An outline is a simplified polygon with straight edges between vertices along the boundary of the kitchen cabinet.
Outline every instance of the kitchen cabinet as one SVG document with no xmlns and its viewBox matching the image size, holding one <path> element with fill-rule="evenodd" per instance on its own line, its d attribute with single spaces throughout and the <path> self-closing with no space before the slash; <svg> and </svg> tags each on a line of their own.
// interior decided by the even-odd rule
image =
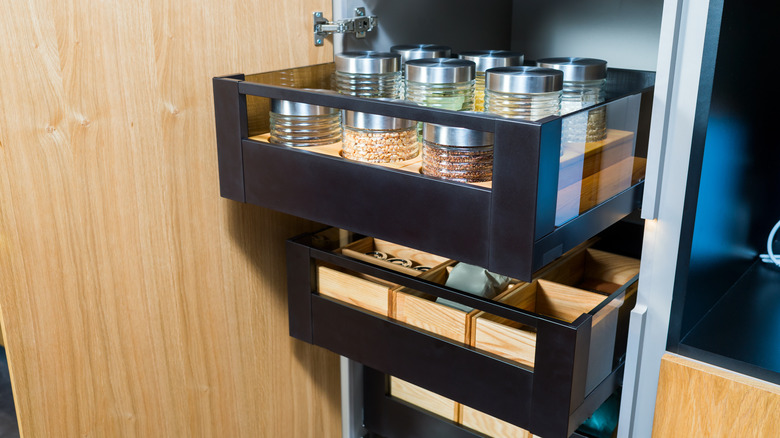
<svg viewBox="0 0 780 438">
<path fill-rule="evenodd" d="M 614 121 L 626 120 L 631 144 L 625 186 L 578 212 L 572 220 L 556 224 L 554 218 L 560 198 L 558 180 L 565 172 L 560 165 L 560 117 L 535 122 L 512 121 L 485 114 L 470 114 L 410 106 L 401 102 L 373 101 L 301 89 L 328 88 L 332 66 L 325 64 L 291 71 L 215 78 L 214 82 L 222 196 L 260 205 L 462 262 L 480 265 L 526 282 L 565 253 L 624 219 L 628 225 L 641 199 L 643 170 L 633 168 L 645 155 L 653 73 L 621 67 L 616 59 L 610 72 L 607 108 L 612 108 Z M 484 300 L 480 301 L 448 289 L 339 257 L 308 245 L 288 246 L 291 334 L 367 363 L 457 399 L 462 397 L 504 419 L 551 436 L 568 436 L 615 390 L 623 370 L 619 352 L 607 373 L 607 385 L 587 384 L 587 357 L 553 358 L 555 365 L 539 367 L 540 376 L 547 372 L 550 385 L 570 385 L 545 401 L 531 402 L 534 373 L 470 352 L 465 341 L 457 344 L 424 334 L 323 297 L 315 289 L 319 279 L 318 262 L 332 263 L 395 284 L 466 302 L 478 309 L 518 318 L 538 329 L 549 321 Z M 403 166 L 377 166 L 346 161 L 335 152 L 285 148 L 269 144 L 266 133 L 269 98 L 290 100 L 489 131 L 497 134 L 493 184 L 479 186 L 431 179 Z M 512 36 L 513 26 L 504 19 L 497 20 L 494 32 L 479 32 L 495 24 L 457 13 L 448 5 L 442 20 L 431 19 L 425 28 L 428 39 L 447 27 L 470 25 L 469 33 L 461 32 L 451 43 L 457 51 L 477 47 L 501 32 Z M 468 391 L 432 373 L 452 366 L 453 357 L 472 363 L 462 371 L 484 364 L 503 371 L 490 377 L 496 379 L 487 389 Z M 409 371 L 414 363 L 411 347 L 424 351 L 449 351 L 438 358 L 440 367 L 427 370 L 425 379 Z M 398 18 L 420 19 L 399 4 L 366 10 L 384 24 Z M 506 400 L 523 399 L 519 404 L 498 407 L 502 397 L 491 399 L 490 391 L 500 389 L 499 375 L 520 383 L 507 392 Z M 588 350 L 590 334 L 574 332 L 572 340 L 550 343 L 572 352 Z M 383 337 L 396 343 L 387 345 L 399 354 L 378 355 L 370 340 Z M 364 41 L 341 37 L 342 48 L 376 47 L 370 33 Z M 374 384 L 368 368 L 365 398 L 387 394 L 382 384 Z M 527 6 L 520 2 L 493 2 L 510 15 Z M 641 231 L 614 247 L 635 248 L 641 239 Z M 369 405 L 395 409 L 379 401 L 365 404 L 366 418 L 371 418 Z M 402 436 L 400 430 L 382 429 L 383 434 Z M 357 403 L 359 422 L 362 426 L 362 403 Z M 355 336 L 367 336 L 363 349 Z M 422 421 L 413 423 L 440 426 L 438 422 Z M 510 38 L 501 49 L 515 44 Z M 644 23 L 645 15 L 633 18 Z M 533 393 L 544 392 L 540 384 Z M 396 339 L 409 339 L 407 345 Z"/>
</svg>

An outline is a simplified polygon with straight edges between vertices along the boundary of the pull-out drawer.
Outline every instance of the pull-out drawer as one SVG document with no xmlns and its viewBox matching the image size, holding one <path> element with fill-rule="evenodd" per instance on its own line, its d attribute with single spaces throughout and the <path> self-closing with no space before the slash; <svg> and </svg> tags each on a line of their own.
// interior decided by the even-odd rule
<svg viewBox="0 0 780 438">
<path fill-rule="evenodd" d="M 288 240 L 287 253 L 291 335 L 300 339 L 318 345 L 464 406 L 546 438 L 568 438 L 616 389 L 622 372 L 628 316 L 635 300 L 638 260 L 593 249 L 588 241 L 536 273 L 531 282 L 512 281 L 491 300 L 447 287 L 448 272 L 459 262 L 336 229 Z M 410 261 L 411 270 L 373 256 L 374 250 Z M 457 303 L 455 307 L 443 304 L 441 300 Z"/>
<path fill-rule="evenodd" d="M 221 196 L 249 203 L 421 249 L 528 281 L 534 272 L 635 210 L 641 204 L 654 73 L 610 68 L 607 75 L 605 102 L 562 116 L 552 116 L 536 121 L 511 119 L 488 113 L 456 111 L 420 106 L 406 101 L 362 98 L 334 93 L 329 90 L 334 64 L 324 64 L 268 73 L 214 78 L 214 92 Z M 377 164 L 354 161 L 341 156 L 341 142 L 323 146 L 289 147 L 272 143 L 269 135 L 270 103 L 277 99 L 494 133 L 492 181 L 469 183 L 446 180 L 421 173 L 421 155 L 404 162 Z M 606 138 L 588 142 L 584 134 L 571 137 L 571 133 L 583 130 L 590 112 L 606 113 Z"/>
</svg>

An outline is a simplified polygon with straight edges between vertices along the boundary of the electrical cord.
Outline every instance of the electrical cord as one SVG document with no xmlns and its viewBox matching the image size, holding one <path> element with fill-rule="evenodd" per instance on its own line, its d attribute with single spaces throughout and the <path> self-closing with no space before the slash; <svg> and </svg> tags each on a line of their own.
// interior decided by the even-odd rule
<svg viewBox="0 0 780 438">
<path fill-rule="evenodd" d="M 761 258 L 763 262 L 768 263 L 774 264 L 780 268 L 780 256 L 776 255 L 773 250 L 774 238 L 777 232 L 780 227 L 780 221 L 778 221 L 773 227 L 768 237 L 767 242 L 767 254 L 761 254 Z"/>
</svg>

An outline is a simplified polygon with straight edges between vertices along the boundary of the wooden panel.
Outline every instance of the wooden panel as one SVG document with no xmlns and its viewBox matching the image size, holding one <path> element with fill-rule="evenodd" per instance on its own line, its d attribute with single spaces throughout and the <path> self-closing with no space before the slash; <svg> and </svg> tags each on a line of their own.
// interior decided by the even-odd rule
<svg viewBox="0 0 780 438">
<path fill-rule="evenodd" d="M 540 438 L 528 431 L 477 410 L 461 404 L 461 422 L 464 426 L 477 431 L 490 437 L 501 438 Z"/>
<path fill-rule="evenodd" d="M 337 357 L 288 338 L 283 239 L 315 227 L 312 223 L 219 198 L 211 78 L 218 75 L 256 72 L 332 61 L 332 46 L 316 48 L 311 43 L 311 13 L 319 9 L 330 17 L 330 1 L 154 0 L 111 2 L 93 0 L 0 0 L 0 57 L 3 61 L 0 99 L 0 301 L 12 382 L 22 432 L 26 437 L 333 436 L 340 434 Z"/>
<path fill-rule="evenodd" d="M 772 438 L 780 436 L 780 387 L 766 382 L 672 354 L 666 354 L 662 359 L 653 430 L 653 437 L 699 438 L 704 437 L 731 437 Z"/>
<path fill-rule="evenodd" d="M 459 413 L 459 404 L 451 400 L 440 395 L 392 376 L 390 378 L 390 394 L 394 397 L 398 398 L 432 413 L 452 421 L 458 421 L 457 416 Z"/>
</svg>

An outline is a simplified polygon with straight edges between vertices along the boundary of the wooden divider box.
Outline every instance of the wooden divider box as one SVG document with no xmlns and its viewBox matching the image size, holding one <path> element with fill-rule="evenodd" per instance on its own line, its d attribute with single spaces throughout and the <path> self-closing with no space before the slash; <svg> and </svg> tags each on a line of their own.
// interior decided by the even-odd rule
<svg viewBox="0 0 780 438">
<path fill-rule="evenodd" d="M 600 304 L 605 299 L 601 295 L 548 281 L 537 279 L 514 290 L 499 299 L 502 303 L 571 323 L 581 315 L 590 311 Z M 530 367 L 534 366 L 536 347 L 536 332 L 531 329 L 518 323 L 483 312 L 479 312 L 475 316 L 470 344 L 475 347 L 495 354 Z"/>
<path fill-rule="evenodd" d="M 557 262 L 543 272 L 539 278 L 607 295 L 613 293 L 639 273 L 640 260 L 590 248 L 584 248 L 565 255 Z"/>
<path fill-rule="evenodd" d="M 639 260 L 586 247 L 583 247 L 566 255 L 543 271 L 534 282 L 503 297 L 503 303 L 568 322 L 572 322 L 585 313 L 589 313 L 636 276 L 639 271 Z M 534 367 L 536 334 L 533 330 L 516 323 L 481 312 L 474 316 L 471 345 L 528 366 Z M 594 388 L 612 371 L 617 335 L 621 316 L 620 307 L 629 300 L 635 300 L 636 282 L 618 297 L 610 301 L 593 315 L 590 339 L 588 367 L 586 378 L 586 393 Z"/>
<path fill-rule="evenodd" d="M 468 344 L 470 339 L 473 316 L 480 312 L 473 310 L 469 312 L 436 302 L 436 297 L 415 291 L 409 288 L 401 288 L 391 291 L 394 312 L 391 317 L 402 322 L 456 341 Z M 452 268 L 458 262 L 450 261 L 419 277 L 440 284 L 445 284 Z M 515 288 L 524 283 L 512 282 L 493 299 L 498 300 Z"/>
<path fill-rule="evenodd" d="M 321 263 L 317 265 L 318 279 L 318 294 L 323 295 L 384 316 L 392 316 L 392 290 L 399 286 L 377 278 Z M 426 272 L 413 268 L 438 266 L 447 261 L 445 258 L 371 237 L 365 237 L 336 250 L 335 252 L 353 258 L 413 276 L 417 276 Z M 366 254 L 373 251 L 380 251 L 393 257 L 412 261 L 412 267 L 406 267 Z"/>
<path fill-rule="evenodd" d="M 454 401 L 433 392 L 412 384 L 393 376 L 390 376 L 390 395 L 429 412 L 454 422 L 458 422 L 460 411 L 460 404 Z"/>
</svg>

